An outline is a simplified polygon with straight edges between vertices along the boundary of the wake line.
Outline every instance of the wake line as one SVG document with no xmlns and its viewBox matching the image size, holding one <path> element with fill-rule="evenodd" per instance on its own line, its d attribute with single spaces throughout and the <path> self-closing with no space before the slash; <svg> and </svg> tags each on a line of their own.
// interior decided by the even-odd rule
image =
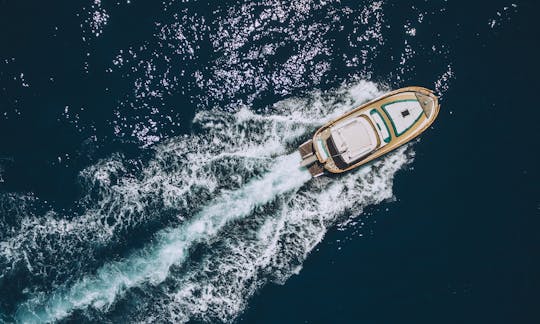
<svg viewBox="0 0 540 324">
<path fill-rule="evenodd" d="M 239 190 L 223 193 L 185 225 L 175 228 L 161 231 L 157 236 L 157 242 L 138 251 L 122 261 L 108 263 L 101 267 L 94 276 L 85 277 L 69 288 L 60 289 L 49 295 L 41 294 L 26 301 L 18 307 L 15 316 L 17 322 L 31 323 L 36 322 L 50 322 L 64 318 L 74 310 L 92 306 L 98 308 L 108 307 L 127 290 L 147 282 L 155 285 L 164 281 L 172 265 L 181 263 L 185 260 L 192 245 L 214 236 L 229 222 L 249 215 L 255 207 L 263 205 L 271 201 L 281 194 L 300 187 L 312 177 L 307 170 L 299 168 L 300 156 L 296 153 L 278 158 L 271 170 L 261 178 L 249 182 Z"/>
</svg>

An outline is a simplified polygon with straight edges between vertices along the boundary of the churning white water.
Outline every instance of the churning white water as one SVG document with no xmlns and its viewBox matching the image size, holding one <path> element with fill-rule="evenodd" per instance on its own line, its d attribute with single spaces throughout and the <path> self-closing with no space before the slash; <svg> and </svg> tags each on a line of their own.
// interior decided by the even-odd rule
<svg viewBox="0 0 540 324">
<path fill-rule="evenodd" d="M 362 81 L 327 94 L 315 93 L 304 98 L 289 99 L 276 104 L 264 114 L 257 114 L 243 107 L 234 114 L 212 111 L 199 113 L 193 122 L 201 129 L 197 134 L 174 139 L 156 146 L 154 157 L 135 175 L 123 171 L 128 163 L 121 157 L 115 156 L 83 171 L 83 182 L 99 193 L 98 197 L 83 214 L 70 220 L 51 217 L 44 220 L 30 218 L 25 222 L 39 226 L 24 228 L 2 242 L 2 256 L 9 260 L 24 259 L 30 272 L 47 277 L 48 273 L 39 268 L 41 258 L 51 257 L 66 258 L 80 252 L 79 272 L 69 269 L 69 263 L 58 262 L 57 267 L 72 278 L 68 283 L 58 282 L 53 289 L 34 290 L 17 308 L 15 316 L 19 322 L 48 322 L 64 318 L 76 310 L 107 314 L 127 299 L 142 306 L 133 308 L 127 316 L 130 320 L 142 322 L 167 321 L 183 322 L 193 319 L 230 321 L 245 308 L 248 299 L 266 282 L 283 283 L 292 275 L 300 271 L 303 261 L 324 236 L 328 228 L 347 217 L 358 217 L 364 207 L 392 197 L 392 184 L 395 173 L 412 160 L 412 151 L 402 148 L 387 156 L 356 171 L 337 177 L 322 177 L 311 181 L 307 170 L 299 168 L 299 156 L 294 150 L 318 125 L 382 93 L 375 84 Z M 160 217 L 164 210 L 176 212 L 174 216 L 146 242 L 123 257 L 107 260 L 90 272 L 82 255 L 92 256 L 97 250 L 86 245 L 84 240 L 95 240 L 100 245 L 106 246 L 129 237 L 130 229 Z M 38 249 L 42 241 L 46 247 L 64 241 L 65 252 Z"/>
<path fill-rule="evenodd" d="M 100 308 L 108 306 L 125 290 L 138 285 L 145 281 L 155 285 L 161 283 L 167 276 L 169 269 L 172 265 L 182 263 L 188 256 L 189 248 L 194 244 L 201 241 L 212 239 L 224 227 L 230 222 L 249 215 L 255 208 L 269 202 L 280 194 L 299 188 L 303 184 L 311 178 L 308 171 L 299 167 L 300 157 L 296 152 L 287 156 L 277 158 L 274 165 L 269 172 L 260 178 L 249 182 L 237 190 L 223 193 L 188 222 L 179 227 L 165 230 L 157 234 L 155 242 L 121 261 L 107 264 L 98 270 L 96 274 L 85 278 L 66 290 L 56 292 L 49 298 L 32 300 L 21 307 L 17 314 L 18 319 L 22 322 L 30 322 L 35 320 L 41 322 L 49 322 L 66 316 L 71 310 L 89 306 Z"/>
</svg>

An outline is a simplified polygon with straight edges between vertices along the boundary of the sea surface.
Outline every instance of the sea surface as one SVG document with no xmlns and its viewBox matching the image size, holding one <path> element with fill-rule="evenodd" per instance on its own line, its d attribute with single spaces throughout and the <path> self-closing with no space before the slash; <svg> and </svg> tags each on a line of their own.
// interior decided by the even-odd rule
<svg viewBox="0 0 540 324">
<path fill-rule="evenodd" d="M 278 0 L 246 1 L 135 0 L 5 1 L 0 1 L 0 322 L 17 323 L 540 323 L 540 226 L 539 129 L 540 53 L 539 2 L 531 0 L 455 1 L 344 1 Z M 437 120 L 419 139 L 355 171 L 311 180 L 308 171 L 299 168 L 296 147 L 327 121 L 390 90 L 412 85 L 429 87 L 440 97 L 441 111 Z"/>
</svg>

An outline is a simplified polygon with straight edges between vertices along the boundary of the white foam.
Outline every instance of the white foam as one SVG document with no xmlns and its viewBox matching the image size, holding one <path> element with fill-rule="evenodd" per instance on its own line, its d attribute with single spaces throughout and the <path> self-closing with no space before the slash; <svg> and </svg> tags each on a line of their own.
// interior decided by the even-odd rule
<svg viewBox="0 0 540 324">
<path fill-rule="evenodd" d="M 141 315 L 141 319 L 163 321 L 186 322 L 190 319 L 201 319 L 207 322 L 221 321 L 228 322 L 235 318 L 246 306 L 248 299 L 266 282 L 271 281 L 282 284 L 292 275 L 299 273 L 302 264 L 312 250 L 324 237 L 328 229 L 347 214 L 352 218 L 358 217 L 364 207 L 392 198 L 392 184 L 395 173 L 411 161 L 412 155 L 406 148 L 402 148 L 382 160 L 335 180 L 323 179 L 314 183 L 304 192 L 292 192 L 286 195 L 275 209 L 262 215 L 255 215 L 251 222 L 239 227 L 231 234 L 221 238 L 222 242 L 200 263 L 189 268 L 187 272 L 173 275 L 171 288 L 165 289 L 166 293 L 157 302 L 153 301 L 152 316 Z"/>
<path fill-rule="evenodd" d="M 82 215 L 69 220 L 52 214 L 46 218 L 31 218 L 21 232 L 2 244 L 2 256 L 26 261 L 28 271 L 35 276 L 44 276 L 50 280 L 47 269 L 40 268 L 43 264 L 55 264 L 57 272 L 67 274 L 73 279 L 67 284 L 57 283 L 58 289 L 52 292 L 42 291 L 33 287 L 35 292 L 29 300 L 19 307 L 18 316 L 31 321 L 31 313 L 37 313 L 42 318 L 62 318 L 75 309 L 91 306 L 104 311 L 128 289 L 145 283 L 158 284 L 166 278 L 171 265 L 180 263 L 186 256 L 189 245 L 216 236 L 220 238 L 219 232 L 231 220 L 249 215 L 254 207 L 268 202 L 302 184 L 309 178 L 306 172 L 297 173 L 293 156 L 278 157 L 286 152 L 295 149 L 295 145 L 289 146 L 288 141 L 298 143 L 306 133 L 333 116 L 380 94 L 375 84 L 363 81 L 353 85 L 347 85 L 331 94 L 316 93 L 302 99 L 290 99 L 279 103 L 262 116 L 243 109 L 232 115 L 217 111 L 199 113 L 194 120 L 203 129 L 200 135 L 177 138 L 155 147 L 156 155 L 136 176 L 131 174 L 122 158 L 115 156 L 83 171 L 82 178 L 91 190 L 98 189 L 98 200 Z M 175 229 L 166 229 L 156 235 L 156 242 L 118 262 L 109 262 L 96 270 L 95 275 L 86 275 L 77 279 L 86 259 L 91 259 L 96 247 L 113 243 L 123 237 L 121 233 L 142 225 L 153 217 L 161 217 L 159 210 L 152 212 L 152 204 L 157 202 L 179 211 Z M 81 263 L 73 270 L 71 264 L 61 259 L 54 263 L 49 258 L 73 258 Z M 206 200 L 200 198 L 199 189 L 212 200 L 206 209 L 196 212 Z M 265 170 L 268 175 L 259 179 L 256 175 Z M 58 253 L 57 246 L 61 246 L 64 253 Z M 28 255 L 21 255 L 21 251 L 30 251 Z M 88 197 L 88 204 L 95 202 Z M 76 258 L 85 254 L 85 259 Z"/>
<path fill-rule="evenodd" d="M 253 180 L 238 190 L 224 193 L 207 206 L 187 224 L 158 233 L 157 242 L 128 257 L 125 261 L 110 263 L 99 269 L 96 275 L 84 278 L 65 291 L 57 291 L 50 296 L 39 296 L 28 301 L 19 307 L 16 314 L 17 320 L 25 323 L 34 321 L 47 322 L 63 318 L 75 309 L 91 306 L 98 308 L 108 307 L 125 290 L 145 282 L 149 282 L 154 285 L 161 283 L 167 276 L 170 268 L 174 264 L 179 264 L 185 259 L 191 246 L 199 241 L 208 240 L 219 233 L 223 227 L 232 221 L 249 215 L 253 209 L 274 199 L 281 194 L 299 187 L 311 178 L 307 170 L 299 168 L 300 156 L 296 153 L 278 159 L 270 172 L 259 179 Z"/>
<path fill-rule="evenodd" d="M 84 197 L 80 200 L 81 211 L 70 213 L 52 210 L 43 215 L 22 214 L 0 242 L 0 278 L 21 268 L 32 281 L 24 290 L 29 299 L 19 307 L 18 317 L 33 321 L 35 313 L 46 319 L 62 318 L 76 309 L 94 308 L 103 315 L 127 293 L 150 284 L 159 286 L 161 292 L 152 292 L 152 301 L 133 315 L 140 322 L 164 321 L 183 322 L 193 319 L 230 321 L 243 310 L 250 296 L 268 281 L 283 283 L 302 268 L 302 262 L 331 226 L 355 219 L 364 207 L 392 197 L 392 180 L 395 173 L 413 158 L 405 148 L 362 169 L 335 179 L 322 178 L 295 191 L 303 183 L 305 172 L 298 174 L 292 170 L 289 178 L 271 168 L 322 123 L 381 93 L 382 86 L 360 80 L 329 92 L 314 92 L 282 101 L 260 114 L 252 104 L 256 99 L 289 95 L 303 89 L 322 87 L 342 60 L 351 70 L 347 74 L 367 76 L 373 74 L 372 64 L 386 40 L 383 1 L 349 7 L 335 1 L 304 0 L 295 2 L 267 0 L 215 7 L 212 21 L 204 20 L 207 15 L 171 0 L 161 2 L 163 8 L 151 39 L 144 39 L 112 56 L 108 72 L 132 83 L 132 89 L 115 109 L 112 125 L 116 136 L 139 140 L 142 146 L 154 145 L 150 161 L 130 161 L 118 153 L 82 171 L 80 177 Z M 192 88 L 201 94 L 194 102 L 201 110 L 193 120 L 199 133 L 163 141 L 165 130 L 179 124 L 177 116 L 162 104 L 172 94 L 193 95 Z M 116 259 L 100 252 L 130 238 L 131 231 L 157 223 L 163 228 L 141 249 Z M 84 10 L 83 38 L 98 41 L 111 18 L 99 0 L 92 0 L 93 4 Z M 427 13 L 422 13 L 414 27 L 406 25 L 407 38 L 396 71 L 387 82 L 394 83 L 412 72 L 417 39 L 413 37 Z M 199 261 L 184 265 L 188 271 L 173 271 L 189 254 L 189 246 L 198 243 L 219 245 L 219 249 L 210 249 Z M 445 93 L 454 74 L 450 65 L 434 85 L 438 93 Z M 347 49 L 336 51 L 335 33 L 342 33 Z M 447 57 L 449 49 L 434 46 L 434 55 Z M 76 111 L 65 115 L 79 130 Z M 212 62 L 207 62 L 206 43 L 211 44 Z M 273 190 L 266 192 L 261 184 L 272 186 Z M 231 207 L 228 200 L 241 203 Z"/>
</svg>

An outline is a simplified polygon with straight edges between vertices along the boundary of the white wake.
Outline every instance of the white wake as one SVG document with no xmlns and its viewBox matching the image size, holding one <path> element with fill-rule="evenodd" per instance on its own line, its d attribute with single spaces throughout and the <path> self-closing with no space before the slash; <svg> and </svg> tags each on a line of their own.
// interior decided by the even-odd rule
<svg viewBox="0 0 540 324">
<path fill-rule="evenodd" d="M 124 315 L 131 320 L 142 322 L 167 321 L 184 322 L 194 319 L 228 321 L 235 318 L 245 307 L 248 299 L 266 282 L 284 283 L 289 277 L 299 271 L 304 260 L 324 236 L 328 228 L 350 217 L 358 217 L 364 207 L 391 198 L 393 175 L 412 160 L 412 153 L 403 148 L 357 171 L 333 178 L 322 177 L 310 182 L 309 172 L 298 168 L 299 158 L 297 153 L 290 154 L 318 125 L 380 94 L 374 83 L 360 82 L 325 96 L 315 93 L 305 98 L 294 98 L 278 103 L 262 116 L 243 108 L 234 114 L 211 111 L 199 113 L 194 120 L 201 134 L 173 139 L 155 147 L 155 155 L 136 177 L 126 172 L 126 162 L 114 156 L 82 172 L 85 182 L 98 191 L 101 200 L 83 215 L 72 220 L 40 220 L 39 226 L 26 228 L 2 243 L 2 255 L 13 260 L 24 259 L 30 272 L 41 276 L 39 257 L 69 258 L 75 255 L 83 270 L 86 255 L 90 257 L 96 252 L 83 244 L 95 236 L 101 244 L 112 244 L 117 240 L 126 239 L 131 226 L 143 226 L 152 217 L 160 217 L 167 210 L 177 211 L 177 218 L 170 221 L 171 225 L 155 233 L 151 241 L 121 259 L 107 261 L 93 271 L 75 272 L 61 262 L 58 267 L 71 274 L 71 282 L 57 284 L 54 289 L 33 289 L 26 301 L 18 305 L 14 319 L 21 322 L 48 322 L 64 318 L 76 310 L 92 309 L 105 316 L 125 299 L 142 304 Z M 65 254 L 56 249 L 40 249 L 40 238 L 47 246 L 62 244 Z M 148 296 L 138 296 L 136 291 L 145 291 L 149 285 L 155 287 Z M 204 251 L 193 258 L 191 252 L 199 247 Z M 102 222 L 113 217 L 113 222 Z M 57 229 L 62 221 L 62 231 Z"/>
<path fill-rule="evenodd" d="M 223 193 L 185 225 L 158 233 L 156 242 L 132 255 L 122 262 L 110 263 L 99 269 L 96 275 L 84 278 L 66 291 L 57 291 L 51 296 L 43 296 L 30 300 L 19 307 L 16 316 L 17 320 L 24 323 L 33 322 L 49 322 L 63 318 L 73 310 L 90 306 L 101 308 L 111 305 L 122 291 L 141 284 L 146 281 L 156 285 L 165 280 L 172 265 L 181 263 L 187 257 L 189 248 L 195 243 L 211 239 L 227 224 L 235 220 L 249 215 L 256 207 L 269 202 L 281 194 L 298 188 L 311 178 L 308 171 L 299 167 L 300 158 L 297 152 L 278 159 L 270 171 L 259 179 L 253 180 L 238 190 Z"/>
</svg>

